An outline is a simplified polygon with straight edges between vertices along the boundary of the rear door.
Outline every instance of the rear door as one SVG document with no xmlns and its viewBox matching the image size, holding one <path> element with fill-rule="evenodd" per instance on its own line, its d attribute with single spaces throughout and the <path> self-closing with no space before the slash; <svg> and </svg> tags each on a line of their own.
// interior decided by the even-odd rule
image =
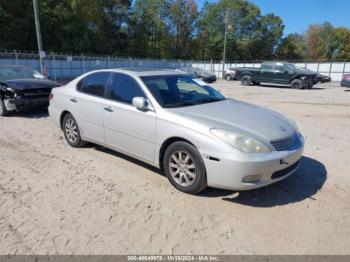
<svg viewBox="0 0 350 262">
<path fill-rule="evenodd" d="M 111 82 L 107 96 L 105 111 L 103 115 L 104 121 L 106 144 L 120 150 L 149 162 L 154 162 L 156 120 L 156 112 L 152 110 L 140 110 L 132 105 L 132 99 L 135 97 L 143 97 L 147 98 L 142 89 L 138 81 L 132 76 L 122 73 L 112 73 Z"/>
<path fill-rule="evenodd" d="M 110 76 L 110 72 L 97 72 L 88 75 L 79 82 L 77 86 L 77 91 L 76 96 L 69 98 L 72 105 L 72 113 L 78 123 L 79 126 L 84 137 L 95 141 L 104 143 L 105 141 L 103 122 L 104 107 L 105 101 L 105 96 Z"/>
<path fill-rule="evenodd" d="M 260 79 L 259 77 L 260 82 L 273 82 L 274 80 L 274 63 L 267 62 L 263 62 L 260 69 Z"/>
<path fill-rule="evenodd" d="M 286 66 L 280 63 L 278 63 L 275 65 L 274 76 L 275 80 L 273 80 L 277 83 L 286 84 L 290 83 L 289 82 L 290 75 L 288 70 Z"/>
</svg>

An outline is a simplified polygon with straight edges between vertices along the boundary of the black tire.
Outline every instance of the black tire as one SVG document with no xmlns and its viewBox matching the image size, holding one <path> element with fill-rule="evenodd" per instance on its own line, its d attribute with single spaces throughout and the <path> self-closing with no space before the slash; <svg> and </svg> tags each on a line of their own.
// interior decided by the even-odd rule
<svg viewBox="0 0 350 262">
<path fill-rule="evenodd" d="M 290 86 L 291 84 L 291 88 L 296 89 L 303 89 L 304 87 L 304 82 L 302 80 L 298 79 L 294 79 L 291 83 Z"/>
<path fill-rule="evenodd" d="M 207 185 L 206 171 L 203 159 L 197 149 L 192 145 L 186 142 L 181 141 L 172 143 L 167 149 L 164 154 L 163 161 L 163 165 L 164 171 L 169 180 L 172 185 L 180 191 L 191 194 L 195 194 L 205 189 Z M 179 171 L 181 163 L 177 165 L 173 157 L 180 153 L 178 152 L 182 152 L 177 159 L 181 159 L 182 164 L 184 169 L 188 171 Z M 186 183 L 188 179 L 190 184 L 186 185 L 179 184 L 182 182 Z M 187 163 L 186 160 L 186 153 L 189 158 Z M 194 174 L 194 179 L 192 176 L 188 175 L 189 173 Z M 186 168 L 191 166 L 194 166 L 194 168 Z M 177 177 L 174 173 L 178 174 L 178 179 Z M 172 167 L 176 165 L 179 167 Z"/>
<path fill-rule="evenodd" d="M 254 81 L 253 84 L 254 85 L 259 86 L 260 84 L 260 82 L 258 82 Z"/>
<path fill-rule="evenodd" d="M 245 86 L 251 86 L 252 84 L 252 80 L 250 76 L 248 75 L 244 76 L 241 78 L 241 84 Z"/>
<path fill-rule="evenodd" d="M 231 75 L 229 74 L 228 73 L 225 77 L 225 78 L 227 81 L 231 81 L 232 79 Z"/>
<path fill-rule="evenodd" d="M 0 98 L 0 116 L 4 117 L 9 115 L 9 112 L 6 108 L 4 101 Z"/>
<path fill-rule="evenodd" d="M 81 139 L 81 136 L 80 131 L 78 125 L 76 121 L 72 115 L 68 113 L 64 117 L 62 125 L 64 134 L 66 140 L 69 145 L 76 148 L 82 147 L 87 143 Z M 73 135 L 72 132 L 75 131 L 75 132 Z M 71 125 L 73 124 L 74 126 Z M 74 140 L 73 138 L 74 135 Z"/>
<path fill-rule="evenodd" d="M 308 89 L 312 89 L 314 85 L 313 83 L 308 83 L 310 84 L 307 84 L 305 88 Z"/>
</svg>

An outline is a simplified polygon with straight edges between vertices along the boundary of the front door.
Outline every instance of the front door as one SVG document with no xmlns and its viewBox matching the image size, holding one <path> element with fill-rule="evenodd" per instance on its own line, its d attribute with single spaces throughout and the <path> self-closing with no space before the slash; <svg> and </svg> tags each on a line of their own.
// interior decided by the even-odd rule
<svg viewBox="0 0 350 262">
<path fill-rule="evenodd" d="M 106 144 L 132 155 L 150 162 L 154 162 L 156 120 L 157 122 L 156 112 L 151 110 L 141 111 L 132 105 L 132 99 L 135 97 L 146 97 L 137 81 L 131 76 L 121 73 L 112 73 L 111 82 L 107 96 L 106 105 L 104 115 L 104 123 Z"/>
</svg>

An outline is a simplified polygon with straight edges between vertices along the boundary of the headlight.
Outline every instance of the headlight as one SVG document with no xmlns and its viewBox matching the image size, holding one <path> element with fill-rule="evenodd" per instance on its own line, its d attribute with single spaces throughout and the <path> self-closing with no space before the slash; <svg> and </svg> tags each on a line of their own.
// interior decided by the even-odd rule
<svg viewBox="0 0 350 262">
<path fill-rule="evenodd" d="M 6 87 L 7 91 L 14 92 L 16 91 L 11 87 L 7 87 L 7 89 Z"/>
<path fill-rule="evenodd" d="M 214 135 L 224 142 L 237 149 L 243 152 L 248 153 L 258 153 L 271 152 L 271 150 L 268 146 L 261 142 L 251 137 L 240 134 L 230 131 L 228 131 L 220 129 L 215 129 L 215 128 L 210 130 L 213 135 Z"/>
</svg>

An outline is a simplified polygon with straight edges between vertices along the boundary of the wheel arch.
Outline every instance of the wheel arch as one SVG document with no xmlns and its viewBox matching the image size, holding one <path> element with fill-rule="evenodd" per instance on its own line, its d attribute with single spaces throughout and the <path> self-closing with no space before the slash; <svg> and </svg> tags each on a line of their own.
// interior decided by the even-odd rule
<svg viewBox="0 0 350 262">
<path fill-rule="evenodd" d="M 247 76 L 252 77 L 252 73 L 248 71 L 243 71 L 240 75 L 240 81 L 243 77 Z"/>
<path fill-rule="evenodd" d="M 184 138 L 175 136 L 173 137 L 171 137 L 165 140 L 160 147 L 159 154 L 159 166 L 162 171 L 163 169 L 163 161 L 165 152 L 168 147 L 175 142 L 180 142 L 178 141 L 186 142 L 193 146 L 197 148 L 192 142 Z"/>
<path fill-rule="evenodd" d="M 64 117 L 68 114 L 72 114 L 67 110 L 65 110 L 61 113 L 59 123 L 60 123 L 60 127 L 63 131 L 63 123 Z"/>
</svg>

